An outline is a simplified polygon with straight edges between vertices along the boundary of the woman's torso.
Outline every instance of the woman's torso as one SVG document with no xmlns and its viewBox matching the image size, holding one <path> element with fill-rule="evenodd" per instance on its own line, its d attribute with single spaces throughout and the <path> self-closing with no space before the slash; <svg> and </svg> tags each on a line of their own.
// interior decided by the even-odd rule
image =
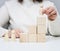
<svg viewBox="0 0 60 51">
<path fill-rule="evenodd" d="M 39 17 L 40 14 L 39 12 L 40 12 L 40 3 L 33 3 L 31 2 L 31 4 L 30 3 L 29 4 L 26 4 L 26 3 L 25 4 L 21 4 L 15 1 L 10 1 L 10 2 L 6 3 L 10 18 L 10 21 L 9 22 L 10 22 L 10 27 L 9 27 L 11 29 L 19 28 L 22 29 L 23 31 L 27 32 L 28 29 L 27 29 L 27 26 L 30 26 L 30 25 L 37 25 L 37 17 Z M 43 3 L 45 9 L 45 7 L 49 6 L 47 4 Z M 45 4 L 45 5 L 44 4 Z M 46 5 L 46 6 L 45 6 Z"/>
</svg>

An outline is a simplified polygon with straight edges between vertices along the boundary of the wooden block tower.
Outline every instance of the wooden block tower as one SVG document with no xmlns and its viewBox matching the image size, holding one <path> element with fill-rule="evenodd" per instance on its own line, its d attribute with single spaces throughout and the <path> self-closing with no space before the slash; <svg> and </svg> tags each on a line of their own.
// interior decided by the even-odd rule
<svg viewBox="0 0 60 51">
<path fill-rule="evenodd" d="M 36 25 L 33 25 L 28 27 L 29 28 L 28 31 L 29 29 L 28 36 L 28 40 L 29 38 L 28 42 L 37 42 L 37 38 L 36 29 L 37 26 Z"/>
<path fill-rule="evenodd" d="M 27 26 L 28 30 L 28 33 L 21 33 L 20 36 L 20 42 L 25 42 L 23 43 L 28 42 L 37 42 L 37 38 L 36 31 L 36 26 L 34 25 L 30 26 Z"/>
<path fill-rule="evenodd" d="M 40 15 L 37 19 L 37 42 L 45 42 L 46 41 L 46 37 L 47 27 L 47 16 L 42 14 L 43 5 L 40 5 Z"/>
</svg>

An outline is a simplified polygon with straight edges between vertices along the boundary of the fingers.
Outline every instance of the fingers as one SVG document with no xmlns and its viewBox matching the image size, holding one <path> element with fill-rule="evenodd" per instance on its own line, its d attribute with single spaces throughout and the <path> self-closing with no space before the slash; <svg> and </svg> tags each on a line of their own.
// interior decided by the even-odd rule
<svg viewBox="0 0 60 51">
<path fill-rule="evenodd" d="M 44 8 L 43 13 L 44 13 L 48 15 L 55 10 L 53 7 L 49 7 L 45 9 Z"/>
<path fill-rule="evenodd" d="M 52 16 L 48 17 L 49 20 L 54 21 L 56 17 L 56 15 L 50 15 Z"/>
<path fill-rule="evenodd" d="M 4 35 L 1 36 L 4 37 L 5 37 L 5 33 Z"/>
<path fill-rule="evenodd" d="M 15 32 L 15 38 L 20 38 L 20 31 L 16 30 L 14 30 Z M 7 35 L 9 38 L 13 38 L 11 37 L 12 35 L 12 31 L 9 31 Z M 4 35 L 1 37 L 5 37 L 5 33 Z"/>
<path fill-rule="evenodd" d="M 56 11 L 55 10 L 53 11 L 48 15 L 49 17 L 52 16 L 57 15 Z"/>
<path fill-rule="evenodd" d="M 15 32 L 16 33 L 15 36 L 16 38 L 20 38 L 20 33 L 24 33 L 21 31 L 16 29 Z"/>
<path fill-rule="evenodd" d="M 20 38 L 20 33 L 18 32 L 16 32 L 15 35 L 16 38 Z"/>
<path fill-rule="evenodd" d="M 51 20 L 55 20 L 57 15 L 57 12 L 54 7 L 51 6 L 49 7 L 45 9 L 44 9 L 42 13 L 48 15 L 48 19 Z"/>
<path fill-rule="evenodd" d="M 10 38 L 11 38 L 11 34 L 6 35 Z M 6 34 L 5 34 L 3 35 L 1 36 L 4 37 L 5 37 Z"/>
<path fill-rule="evenodd" d="M 53 21 L 54 20 L 56 19 L 57 14 L 56 10 L 53 10 L 48 16 L 49 20 Z"/>
<path fill-rule="evenodd" d="M 15 38 L 20 38 L 20 30 L 16 29 L 14 30 L 15 34 Z M 13 31 L 13 30 L 12 29 L 12 31 Z M 11 32 L 11 34 L 12 34 L 12 33 Z"/>
</svg>

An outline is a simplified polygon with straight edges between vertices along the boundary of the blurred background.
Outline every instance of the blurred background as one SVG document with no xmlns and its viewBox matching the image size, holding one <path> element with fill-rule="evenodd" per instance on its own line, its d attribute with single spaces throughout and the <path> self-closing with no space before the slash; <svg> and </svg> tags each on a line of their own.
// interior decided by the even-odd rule
<svg viewBox="0 0 60 51">
<path fill-rule="evenodd" d="M 54 2 L 60 14 L 60 5 L 59 7 L 60 0 L 48 0 Z M 0 0 L 0 7 L 3 5 L 6 0 Z"/>
</svg>

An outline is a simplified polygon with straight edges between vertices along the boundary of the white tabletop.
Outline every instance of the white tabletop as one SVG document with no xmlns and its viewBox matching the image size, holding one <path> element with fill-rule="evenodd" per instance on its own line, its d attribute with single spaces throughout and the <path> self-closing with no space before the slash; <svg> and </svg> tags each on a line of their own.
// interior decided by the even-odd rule
<svg viewBox="0 0 60 51">
<path fill-rule="evenodd" d="M 60 51 L 60 37 L 54 37 L 48 36 L 47 39 L 48 40 L 44 43 L 20 43 L 19 40 L 15 41 L 10 41 L 8 42 L 4 41 L 1 37 L 0 40 L 0 50 L 3 51 Z"/>
</svg>

